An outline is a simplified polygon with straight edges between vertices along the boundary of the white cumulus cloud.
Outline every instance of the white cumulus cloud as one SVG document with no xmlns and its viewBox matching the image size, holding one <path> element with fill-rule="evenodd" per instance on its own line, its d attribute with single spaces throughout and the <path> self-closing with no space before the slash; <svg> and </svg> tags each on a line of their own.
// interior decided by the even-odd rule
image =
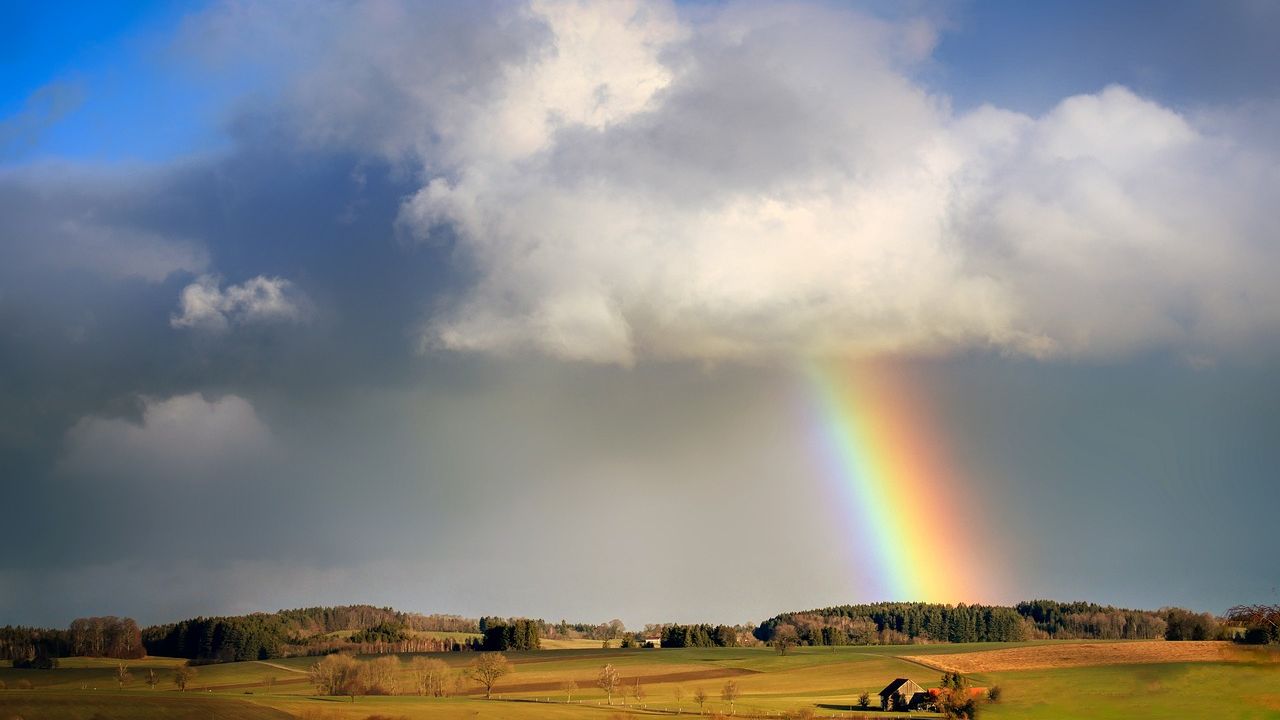
<svg viewBox="0 0 1280 720">
<path fill-rule="evenodd" d="M 303 73 L 292 96 L 303 136 L 416 162 L 423 184 L 401 207 L 400 228 L 425 240 L 447 227 L 473 283 L 441 304 L 422 326 L 422 346 L 495 353 L 533 351 L 567 359 L 626 364 L 643 357 L 758 360 L 805 354 L 945 353 L 973 348 L 1034 357 L 1112 358 L 1155 349 L 1203 357 L 1273 341 L 1280 332 L 1280 291 L 1267 273 L 1280 259 L 1269 218 L 1280 197 L 1280 166 L 1272 142 L 1158 103 L 1117 85 L 1066 99 L 1038 117 L 990 106 L 957 114 L 947 98 L 917 81 L 915 69 L 930 53 L 937 34 L 927 22 L 877 20 L 835 5 L 740 3 L 684 10 L 664 2 L 537 2 L 499 9 L 490 23 L 435 22 L 410 3 L 354 13 L 326 43 L 336 49 Z M 419 42 L 418 27 L 451 29 L 439 42 Z"/>
<path fill-rule="evenodd" d="M 228 395 L 210 401 L 197 392 L 165 398 L 142 398 L 141 419 L 94 416 L 83 417 L 68 431 L 66 453 L 61 464 L 65 471 L 91 476 L 163 481 L 188 481 L 221 476 L 227 468 L 270 451 L 271 433 L 249 401 L 237 395 Z"/>
<path fill-rule="evenodd" d="M 215 331 L 225 331 L 234 325 L 280 322 L 301 322 L 305 317 L 305 299 L 289 280 L 277 277 L 257 276 L 241 284 L 220 288 L 220 278 L 205 274 L 183 289 L 180 296 L 180 312 L 171 315 L 170 324 L 176 328 L 197 328 Z"/>
</svg>

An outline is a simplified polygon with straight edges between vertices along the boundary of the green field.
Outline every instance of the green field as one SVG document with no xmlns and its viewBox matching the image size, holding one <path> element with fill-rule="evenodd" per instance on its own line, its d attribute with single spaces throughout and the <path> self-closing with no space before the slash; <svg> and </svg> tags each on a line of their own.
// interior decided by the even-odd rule
<svg viewBox="0 0 1280 720">
<path fill-rule="evenodd" d="M 509 654 L 516 671 L 500 680 L 493 700 L 485 701 L 475 686 L 451 698 L 423 698 L 412 695 L 334 699 L 317 697 L 304 672 L 316 658 L 296 658 L 202 666 L 188 691 L 180 694 L 170 682 L 177 660 L 154 658 L 127 662 L 134 679 L 122 690 L 115 681 L 115 660 L 69 659 L 52 671 L 1 669 L 0 720 L 48 718 L 95 720 L 149 718 L 337 719 L 394 718 L 609 718 L 699 713 L 694 694 L 699 687 L 708 694 L 705 713 L 728 713 L 729 705 L 720 699 L 721 688 L 731 678 L 741 691 L 734 708 L 738 716 L 773 717 L 808 709 L 820 717 L 857 717 L 864 713 L 853 706 L 860 692 L 875 694 L 894 677 L 909 677 L 926 687 L 937 685 L 940 673 L 899 656 L 981 652 L 1000 648 L 1054 646 L 1046 643 L 799 648 L 782 657 L 767 648 L 674 649 L 572 649 Z M 1005 693 L 1000 702 L 983 707 L 984 718 L 1064 718 L 1280 718 L 1280 664 L 1272 654 L 1261 653 L 1233 655 L 1231 660 L 1050 668 L 973 674 L 970 679 L 982 686 L 1000 685 Z M 639 679 L 645 692 L 641 707 L 629 696 L 625 708 L 617 695 L 611 708 L 594 680 L 603 664 L 614 664 L 627 687 Z M 461 669 L 474 655 L 455 653 L 434 655 Z M 162 683 L 153 691 L 143 682 L 148 669 L 156 669 Z M 567 679 L 579 684 L 570 704 L 559 686 Z M 409 692 L 411 682 L 406 664 L 399 687 Z M 872 710 L 867 717 L 891 718 L 897 715 Z M 16 689 L 24 679 L 34 688 Z M 919 711 L 910 717 L 932 717 Z"/>
</svg>

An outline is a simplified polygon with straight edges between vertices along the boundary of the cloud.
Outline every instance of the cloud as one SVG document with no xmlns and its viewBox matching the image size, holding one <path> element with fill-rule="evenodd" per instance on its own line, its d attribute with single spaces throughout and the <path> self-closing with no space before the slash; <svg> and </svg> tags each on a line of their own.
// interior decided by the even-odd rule
<svg viewBox="0 0 1280 720">
<path fill-rule="evenodd" d="M 137 278 L 151 282 L 160 282 L 176 271 L 199 272 L 208 265 L 208 252 L 198 243 L 182 238 L 173 238 L 139 229 L 65 220 L 54 226 L 44 239 L 63 242 L 61 262 L 68 266 L 89 270 L 117 279 Z"/>
<path fill-rule="evenodd" d="M 0 274 L 21 267 L 26 278 L 37 271 L 88 273 L 111 280 L 141 280 L 151 283 L 160 283 L 175 272 L 201 273 L 208 267 L 209 255 L 205 245 L 187 234 L 150 227 L 129 212 L 158 194 L 159 173 L 138 173 L 97 170 L 48 164 L 0 172 L 0 210 L 6 221 L 0 229 Z"/>
<path fill-rule="evenodd" d="M 219 287 L 220 278 L 205 274 L 183 289 L 180 296 L 181 311 L 171 316 L 170 323 L 173 328 L 196 328 L 222 333 L 232 326 L 273 323 L 299 323 L 305 319 L 305 299 L 289 280 L 277 277 L 258 276 L 238 285 L 230 285 L 223 289 Z"/>
<path fill-rule="evenodd" d="M 1221 136 L 1172 110 L 1115 85 L 1099 93 L 1068 98 L 1041 118 L 1028 118 L 986 107 L 953 123 L 950 130 L 958 149 L 968 155 L 956 174 L 948 212 L 956 248 L 972 268 L 995 278 L 1007 293 L 1015 325 L 1037 340 L 1023 350 L 1031 354 L 1121 358 L 1151 348 L 1168 348 L 1192 355 L 1250 350 L 1276 338 L 1279 318 L 1274 312 L 1280 293 L 1260 269 L 1280 261 L 1280 248 L 1265 227 L 1265 206 L 1276 201 L 1277 158 L 1248 137 Z"/>
<path fill-rule="evenodd" d="M 617 75 L 661 78 L 646 96 L 598 112 L 598 98 L 538 93 L 539 106 L 517 89 L 496 92 L 480 118 L 525 117 L 526 136 L 510 145 L 458 139 L 454 171 L 432 178 L 403 208 L 402 221 L 425 235 L 440 225 L 457 230 L 478 282 L 424 325 L 425 346 L 500 353 L 529 349 L 568 359 L 628 363 L 638 358 L 752 359 L 804 354 L 945 353 L 974 347 L 1027 356 L 1114 358 L 1149 349 L 1173 348 L 1185 352 L 1245 348 L 1280 329 L 1273 312 L 1280 294 L 1260 270 L 1280 260 L 1264 222 L 1275 191 L 1251 201 L 1237 195 L 1241 188 L 1274 187 L 1275 156 L 1257 156 L 1250 138 L 1216 137 L 1185 116 L 1119 87 L 1067 99 L 1039 118 L 986 107 L 958 117 L 909 77 L 892 27 L 838 10 L 730 7 L 710 20 L 655 34 L 647 22 L 575 9 L 546 15 L 556 41 L 571 38 L 577 58 L 607 56 L 619 31 L 650 52 L 635 54 Z M 559 87 L 571 68 L 543 60 L 513 70 L 519 87 Z"/>
<path fill-rule="evenodd" d="M 141 398 L 141 419 L 91 415 L 82 418 L 67 431 L 66 449 L 59 467 L 67 473 L 132 482 L 181 482 L 220 480 L 227 469 L 254 458 L 261 459 L 270 449 L 271 433 L 248 400 L 237 395 L 227 395 L 211 401 L 198 392 L 161 399 Z"/>
<path fill-rule="evenodd" d="M 40 87 L 27 98 L 22 108 L 8 117 L 0 120 L 0 157 L 18 154 L 36 144 L 43 133 L 80 107 L 84 103 L 85 95 L 83 87 L 77 83 L 67 82 L 53 82 Z"/>
</svg>

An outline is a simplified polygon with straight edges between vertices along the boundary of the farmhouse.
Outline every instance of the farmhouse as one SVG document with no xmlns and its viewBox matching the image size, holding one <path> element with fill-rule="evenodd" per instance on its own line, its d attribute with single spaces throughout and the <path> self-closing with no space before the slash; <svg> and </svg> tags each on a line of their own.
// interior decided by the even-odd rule
<svg viewBox="0 0 1280 720">
<path fill-rule="evenodd" d="M 882 690 L 879 694 L 881 701 L 881 710 L 887 710 L 911 707 L 929 696 L 924 688 L 908 678 L 897 678 Z"/>
</svg>

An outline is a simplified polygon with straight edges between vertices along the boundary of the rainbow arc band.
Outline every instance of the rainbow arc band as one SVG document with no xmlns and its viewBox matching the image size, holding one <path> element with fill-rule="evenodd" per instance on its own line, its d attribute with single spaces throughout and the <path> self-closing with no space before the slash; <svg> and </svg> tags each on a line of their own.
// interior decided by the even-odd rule
<svg viewBox="0 0 1280 720">
<path fill-rule="evenodd" d="M 959 496 L 961 478 L 942 461 L 943 447 L 914 392 L 889 368 L 872 364 L 842 365 L 813 362 L 805 369 L 819 409 L 829 475 L 850 505 L 849 540 L 871 556 L 878 577 L 860 579 L 859 587 L 875 587 L 887 601 L 972 602 L 974 588 L 965 568 L 972 554 L 967 533 L 961 525 L 948 530 L 947 511 Z"/>
</svg>

